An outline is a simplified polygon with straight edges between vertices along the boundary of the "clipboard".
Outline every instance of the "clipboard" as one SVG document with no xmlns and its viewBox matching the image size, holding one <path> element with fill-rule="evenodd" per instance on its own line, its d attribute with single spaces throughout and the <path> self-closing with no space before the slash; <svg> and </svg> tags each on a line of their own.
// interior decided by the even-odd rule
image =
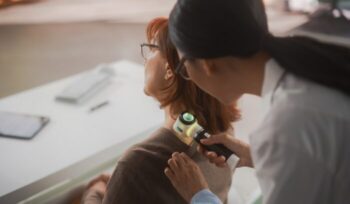
<svg viewBox="0 0 350 204">
<path fill-rule="evenodd" d="M 22 114 L 20 113 L 4 112 L 0 111 L 0 137 L 4 137 L 22 139 L 30 139 L 34 137 L 36 135 L 47 125 L 50 120 L 48 117 L 33 115 Z"/>
</svg>

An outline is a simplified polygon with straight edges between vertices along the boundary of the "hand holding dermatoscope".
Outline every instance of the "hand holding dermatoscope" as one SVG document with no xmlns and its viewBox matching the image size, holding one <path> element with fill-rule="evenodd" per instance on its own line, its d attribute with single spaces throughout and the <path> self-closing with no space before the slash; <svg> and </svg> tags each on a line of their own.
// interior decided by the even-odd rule
<svg viewBox="0 0 350 204">
<path fill-rule="evenodd" d="M 220 156 L 221 155 L 225 157 L 227 163 L 231 170 L 235 169 L 239 161 L 239 158 L 235 155 L 233 151 L 229 150 L 228 148 L 221 144 L 205 145 L 200 142 L 201 139 L 206 139 L 210 137 L 211 135 L 202 127 L 198 124 L 196 117 L 192 114 L 188 112 L 184 112 L 179 115 L 179 116 L 173 126 L 174 131 L 180 136 L 184 137 L 188 137 L 192 138 L 206 150 L 215 152 L 216 154 Z"/>
</svg>

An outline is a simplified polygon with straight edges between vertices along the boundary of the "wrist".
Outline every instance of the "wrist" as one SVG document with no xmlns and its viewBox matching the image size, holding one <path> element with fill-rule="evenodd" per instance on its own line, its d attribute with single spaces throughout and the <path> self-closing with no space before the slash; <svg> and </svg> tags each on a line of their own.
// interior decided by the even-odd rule
<svg viewBox="0 0 350 204">
<path fill-rule="evenodd" d="M 241 166 L 247 167 L 254 168 L 254 167 L 251 155 L 250 146 L 250 145 L 242 141 L 240 141 L 241 145 L 239 146 L 243 147 L 241 149 L 242 156 L 241 154 L 242 161 L 242 165 Z"/>
<path fill-rule="evenodd" d="M 191 193 L 193 194 L 188 196 L 190 197 L 187 199 L 186 199 L 189 203 L 191 201 L 193 197 L 194 197 L 201 192 L 205 190 L 209 191 L 209 189 L 208 185 L 200 187 L 199 187 Z"/>
<path fill-rule="evenodd" d="M 212 192 L 208 189 L 202 189 L 202 190 L 196 193 L 192 198 L 190 202 L 193 204 L 196 203 L 218 203 L 222 204 L 222 201 Z"/>
<path fill-rule="evenodd" d="M 243 167 L 247 167 L 254 168 L 254 165 L 251 159 L 245 159 L 247 160 L 242 160 L 242 162 L 240 166 Z"/>
</svg>

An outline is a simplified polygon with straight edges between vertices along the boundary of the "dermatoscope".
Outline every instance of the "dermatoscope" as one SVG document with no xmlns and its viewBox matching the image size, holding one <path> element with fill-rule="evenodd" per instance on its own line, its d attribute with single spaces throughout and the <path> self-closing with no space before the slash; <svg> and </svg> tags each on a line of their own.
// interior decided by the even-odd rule
<svg viewBox="0 0 350 204">
<path fill-rule="evenodd" d="M 210 151 L 214 152 L 219 156 L 224 156 L 226 160 L 226 162 L 232 171 L 233 170 L 235 169 L 239 161 L 239 158 L 235 155 L 233 151 L 229 150 L 228 148 L 221 144 L 205 145 L 201 143 L 200 142 L 201 139 L 206 139 L 210 137 L 211 135 L 199 124 L 198 123 L 196 117 L 192 114 L 188 112 L 184 112 L 179 115 L 179 116 L 173 126 L 174 131 L 181 137 L 186 137 L 193 138 L 194 140 L 208 151 Z"/>
</svg>

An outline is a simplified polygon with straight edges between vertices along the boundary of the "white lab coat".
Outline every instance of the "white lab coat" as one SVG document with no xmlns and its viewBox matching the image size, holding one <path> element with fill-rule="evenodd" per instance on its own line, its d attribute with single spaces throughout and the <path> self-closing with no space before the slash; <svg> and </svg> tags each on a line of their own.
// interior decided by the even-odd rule
<svg viewBox="0 0 350 204">
<path fill-rule="evenodd" d="M 271 59 L 266 64 L 262 94 L 266 109 L 266 114 L 263 121 L 257 130 L 252 133 L 250 137 L 252 156 L 263 196 L 263 202 L 267 204 L 350 204 L 350 97 L 340 92 L 297 77 L 293 74 L 287 73 L 277 64 L 275 60 Z"/>
</svg>

